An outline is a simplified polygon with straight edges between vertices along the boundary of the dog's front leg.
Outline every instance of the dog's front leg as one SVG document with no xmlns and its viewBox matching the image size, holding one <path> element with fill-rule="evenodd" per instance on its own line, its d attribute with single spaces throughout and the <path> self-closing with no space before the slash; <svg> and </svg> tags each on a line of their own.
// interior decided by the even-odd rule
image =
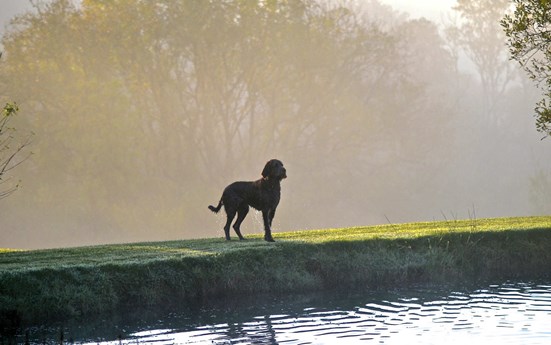
<svg viewBox="0 0 551 345">
<path fill-rule="evenodd" d="M 269 217 L 269 224 L 271 230 L 271 228 L 273 219 L 275 216 L 276 209 L 272 209 L 274 210 L 271 210 Z"/>
<path fill-rule="evenodd" d="M 262 210 L 262 214 L 263 218 L 265 234 L 264 239 L 269 242 L 275 242 L 275 241 L 272 236 L 271 231 L 271 210 Z"/>
</svg>

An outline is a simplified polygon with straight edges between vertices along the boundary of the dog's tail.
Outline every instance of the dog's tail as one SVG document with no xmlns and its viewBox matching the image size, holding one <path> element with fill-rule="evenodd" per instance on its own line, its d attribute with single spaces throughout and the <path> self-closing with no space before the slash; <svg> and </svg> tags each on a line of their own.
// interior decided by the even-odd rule
<svg viewBox="0 0 551 345">
<path fill-rule="evenodd" d="M 215 207 L 211 205 L 208 206 L 208 207 L 212 212 L 217 213 L 219 212 L 223 204 L 222 200 L 222 198 L 217 206 L 218 207 Z"/>
</svg>

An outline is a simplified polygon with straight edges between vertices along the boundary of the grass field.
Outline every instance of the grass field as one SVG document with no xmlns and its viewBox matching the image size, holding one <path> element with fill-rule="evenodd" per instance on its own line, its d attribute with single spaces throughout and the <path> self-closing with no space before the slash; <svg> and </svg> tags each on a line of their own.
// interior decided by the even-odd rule
<svg viewBox="0 0 551 345">
<path fill-rule="evenodd" d="M 275 234 L 276 243 L 267 243 L 258 236 L 250 236 L 249 240 L 227 242 L 221 238 L 164 242 L 109 245 L 75 248 L 26 251 L 0 250 L 0 312 L 14 310 L 27 322 L 34 323 L 81 316 L 99 315 L 127 307 L 195 303 L 203 299 L 230 294 L 303 291 L 339 288 L 367 289 L 418 282 L 437 282 L 497 278 L 535 278 L 551 273 L 551 217 L 527 217 L 417 223 L 279 233 Z"/>
</svg>

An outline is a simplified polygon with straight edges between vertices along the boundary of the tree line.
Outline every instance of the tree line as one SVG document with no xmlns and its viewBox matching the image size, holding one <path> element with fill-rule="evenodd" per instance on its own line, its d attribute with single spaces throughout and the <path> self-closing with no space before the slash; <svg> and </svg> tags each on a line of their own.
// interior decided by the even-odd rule
<svg viewBox="0 0 551 345">
<path fill-rule="evenodd" d="M 9 96 L 25 108 L 24 125 L 36 133 L 33 158 L 24 165 L 25 196 L 18 196 L 8 207 L 13 228 L 50 224 L 44 231 L 69 242 L 74 232 L 86 242 L 218 235 L 220 230 L 205 206 L 217 200 L 222 186 L 237 179 L 256 180 L 264 163 L 271 158 L 282 159 L 290 172 L 285 182 L 282 203 L 286 215 L 279 227 L 287 229 L 363 223 L 382 210 L 398 208 L 449 190 L 449 172 L 453 158 L 470 139 L 458 136 L 458 128 L 471 125 L 480 130 L 490 126 L 480 119 L 489 112 L 502 116 L 495 104 L 512 88 L 502 84 L 515 79 L 497 65 L 480 59 L 481 83 L 457 69 L 458 56 L 436 24 L 424 19 L 410 20 L 376 1 L 336 4 L 310 0 L 280 1 L 84 0 L 77 4 L 69 0 L 38 2 L 34 10 L 13 20 L 2 41 L 6 61 L 0 65 L 1 80 L 12 80 Z M 480 109 L 463 99 L 480 88 L 492 96 L 480 98 Z M 467 42 L 479 48 L 486 42 L 456 35 L 456 48 Z M 383 26 L 379 18 L 389 19 Z M 32 212 L 23 205 L 32 205 Z"/>
</svg>

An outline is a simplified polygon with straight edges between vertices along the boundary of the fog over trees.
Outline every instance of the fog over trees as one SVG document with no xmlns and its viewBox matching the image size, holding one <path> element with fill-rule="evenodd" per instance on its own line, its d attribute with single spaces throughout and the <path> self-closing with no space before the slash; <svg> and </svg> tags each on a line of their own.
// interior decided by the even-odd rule
<svg viewBox="0 0 551 345">
<path fill-rule="evenodd" d="M 33 11 L 14 18 L 4 32 L 0 68 L 0 101 L 16 101 L 20 110 L 12 125 L 33 134 L 32 157 L 14 171 L 23 186 L 8 198 L 0 200 L 0 247 L 33 248 L 221 236 L 223 217 L 213 215 L 206 207 L 218 201 L 225 186 L 233 181 L 258 179 L 263 166 L 271 157 L 283 160 L 289 176 L 282 184 L 282 198 L 274 224 L 275 231 L 445 219 L 531 215 L 551 212 L 551 186 L 550 139 L 542 140 L 534 125 L 533 105 L 541 95 L 516 64 L 510 61 L 499 21 L 508 9 L 508 1 L 461 0 L 455 8 L 456 22 L 443 25 L 424 19 L 413 19 L 375 0 L 339 2 L 306 0 L 227 1 L 136 0 L 56 0 L 38 3 Z M 262 232 L 260 215 L 246 218 L 242 228 L 244 235 Z M 470 69 L 460 68 L 466 60 Z"/>
</svg>

